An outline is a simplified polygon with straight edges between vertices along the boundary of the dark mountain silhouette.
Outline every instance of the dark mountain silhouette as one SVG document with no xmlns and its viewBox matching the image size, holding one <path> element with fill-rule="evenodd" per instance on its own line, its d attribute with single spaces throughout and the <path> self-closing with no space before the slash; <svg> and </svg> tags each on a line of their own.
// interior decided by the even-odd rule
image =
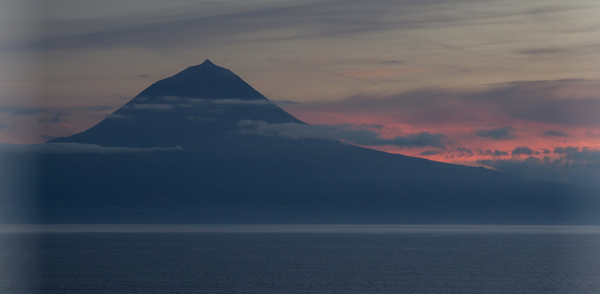
<svg viewBox="0 0 600 294">
<path fill-rule="evenodd" d="M 208 60 L 200 65 L 190 67 L 172 77 L 161 80 L 149 87 L 97 125 L 81 133 L 65 138 L 58 138 L 49 142 L 74 142 L 107 146 L 144 147 L 172 147 L 178 145 L 184 147 L 197 148 L 238 130 L 237 124 L 241 119 L 260 120 L 270 123 L 303 123 L 278 107 L 229 70 L 215 65 Z"/>
<path fill-rule="evenodd" d="M 42 209 L 45 222 L 54 223 L 525 223 L 533 224 L 550 223 L 586 224 L 599 223 L 597 190 L 562 184 L 527 181 L 511 175 L 490 170 L 436 162 L 423 159 L 385 153 L 326 139 L 289 139 L 284 137 L 251 135 L 240 132 L 240 121 L 249 120 L 271 123 L 289 123 L 304 124 L 278 107 L 230 71 L 215 65 L 208 60 L 201 65 L 190 67 L 174 76 L 155 83 L 97 125 L 81 133 L 50 141 L 56 143 L 94 144 L 106 147 L 182 147 L 171 151 L 104 153 L 67 153 L 46 155 L 44 161 L 44 196 Z"/>
</svg>

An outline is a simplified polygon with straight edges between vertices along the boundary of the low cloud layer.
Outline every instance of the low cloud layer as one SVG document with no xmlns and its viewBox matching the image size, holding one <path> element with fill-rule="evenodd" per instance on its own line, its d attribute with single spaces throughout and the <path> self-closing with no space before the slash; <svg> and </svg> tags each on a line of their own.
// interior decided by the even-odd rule
<svg viewBox="0 0 600 294">
<path fill-rule="evenodd" d="M 411 148 L 432 147 L 442 149 L 447 148 L 444 140 L 446 136 L 442 134 L 436 133 L 423 132 L 414 134 L 407 134 L 403 136 L 398 136 L 389 139 L 381 137 L 375 129 L 383 127 L 375 125 L 355 125 L 351 124 L 333 125 L 312 125 L 291 123 L 275 124 L 268 124 L 263 121 L 242 120 L 238 123 L 241 133 L 268 136 L 277 136 L 292 139 L 321 139 L 338 140 L 354 144 L 366 146 L 395 146 L 399 148 Z"/>
<path fill-rule="evenodd" d="M 598 180 L 600 177 L 600 150 L 587 147 L 582 148 L 578 147 L 566 146 L 568 147 L 556 147 L 552 153 L 553 157 L 546 156 L 542 157 L 530 156 L 524 159 L 494 159 L 478 160 L 477 163 L 486 166 L 502 171 L 518 174 L 526 178 L 538 180 L 555 181 L 600 187 L 600 183 Z M 522 147 L 523 154 L 528 154 L 532 150 L 526 147 Z"/>
<path fill-rule="evenodd" d="M 169 110 L 173 109 L 173 105 L 169 104 L 149 104 L 151 103 L 145 104 L 138 104 L 134 103 L 130 105 L 123 106 L 122 109 L 145 110 L 149 110 L 162 111 Z"/>
<path fill-rule="evenodd" d="M 42 144 L 19 145 L 11 144 L 0 144 L 0 153 L 27 153 L 50 154 L 60 154 L 83 153 L 120 153 L 143 152 L 166 151 L 184 150 L 181 147 L 177 146 L 169 148 L 161 147 L 140 148 L 120 147 L 104 147 L 93 144 L 69 143 L 46 143 Z"/>
<path fill-rule="evenodd" d="M 236 98 L 218 99 L 193 98 L 169 96 L 164 96 L 166 97 L 152 98 L 138 97 L 133 100 L 134 103 L 123 106 L 122 109 L 145 110 L 154 110 L 159 111 L 170 110 L 178 108 L 191 108 L 206 107 L 212 105 L 232 106 L 259 105 L 274 106 L 274 103 L 266 99 L 259 99 L 249 100 Z"/>
<path fill-rule="evenodd" d="M 521 146 L 523 147 L 517 147 L 510 153 L 514 156 L 525 155 L 533 155 L 534 153 L 534 151 L 530 148 L 526 146 Z"/>
<path fill-rule="evenodd" d="M 543 137 L 568 137 L 568 134 L 565 133 L 560 131 L 555 131 L 549 130 L 545 132 L 544 131 Z"/>
<path fill-rule="evenodd" d="M 516 138 L 516 132 L 514 128 L 510 127 L 505 127 L 501 128 L 485 130 L 476 130 L 475 132 L 475 136 L 480 137 L 489 138 L 495 140 L 508 140 Z"/>
<path fill-rule="evenodd" d="M 232 99 L 213 99 L 212 102 L 213 104 L 230 105 L 273 105 L 272 101 L 266 100 L 252 100 Z"/>
</svg>

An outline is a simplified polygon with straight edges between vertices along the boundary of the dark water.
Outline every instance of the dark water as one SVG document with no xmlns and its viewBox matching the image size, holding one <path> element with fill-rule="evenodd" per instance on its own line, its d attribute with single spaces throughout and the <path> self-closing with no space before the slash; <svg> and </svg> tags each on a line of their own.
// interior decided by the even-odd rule
<svg viewBox="0 0 600 294">
<path fill-rule="evenodd" d="M 365 233 L 74 233 L 22 234 L 17 238 L 3 238 L 1 256 L 3 263 L 0 293 L 441 293 L 600 293 L 600 234 L 530 233 L 487 233 L 435 232 L 423 233 L 406 232 L 373 234 Z M 23 246 L 25 240 L 36 240 L 36 245 Z"/>
</svg>

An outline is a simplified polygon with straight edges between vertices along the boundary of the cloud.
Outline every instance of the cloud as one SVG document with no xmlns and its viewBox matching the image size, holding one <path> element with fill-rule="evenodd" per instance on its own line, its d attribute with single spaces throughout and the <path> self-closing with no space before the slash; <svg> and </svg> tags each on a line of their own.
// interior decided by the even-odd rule
<svg viewBox="0 0 600 294">
<path fill-rule="evenodd" d="M 289 100 L 270 100 L 278 106 L 282 106 L 295 105 L 299 104 L 298 102 Z"/>
<path fill-rule="evenodd" d="M 45 109 L 43 108 L 31 107 L 27 107 L 12 105 L 10 106 L 4 106 L 0 107 L 0 112 L 6 112 L 16 116 L 19 115 L 33 115 L 41 113 L 45 111 Z"/>
<path fill-rule="evenodd" d="M 296 105 L 291 105 L 287 108 L 290 111 L 353 115 L 359 114 L 390 118 L 397 122 L 418 125 L 438 126 L 442 124 L 478 124 L 489 123 L 491 117 L 514 121 L 531 122 L 579 127 L 597 127 L 600 123 L 600 89 L 600 81 L 595 81 L 576 79 L 562 79 L 564 80 L 514 82 L 482 86 L 481 88 L 456 90 L 457 89 L 430 88 L 385 96 L 370 94 L 355 95 L 342 100 L 322 102 L 307 102 Z"/>
<path fill-rule="evenodd" d="M 18 49 L 43 48 L 47 50 L 74 49 L 99 49 L 133 47 L 165 50 L 174 46 L 201 48 L 213 47 L 217 45 L 234 45 L 244 42 L 288 41 L 321 38 L 352 37 L 370 33 L 382 33 L 399 30 L 442 28 L 446 29 L 454 27 L 497 25 L 514 23 L 516 16 L 526 17 L 528 23 L 538 15 L 594 7 L 573 4 L 549 5 L 540 4 L 526 5 L 488 5 L 468 0 L 457 0 L 450 2 L 438 0 L 426 1 L 378 1 L 367 3 L 354 0 L 331 0 L 327 1 L 246 1 L 232 6 L 229 2 L 204 1 L 187 5 L 174 5 L 166 9 L 143 10 L 143 14 L 139 14 L 139 9 L 105 17 L 66 19 L 49 19 L 44 22 L 44 38 L 40 41 L 23 43 L 13 46 Z M 109 1 L 114 6 L 125 7 L 121 2 Z M 65 5 L 56 4 L 58 9 L 69 9 Z"/>
<path fill-rule="evenodd" d="M 134 102 L 145 102 L 143 103 L 131 104 L 134 105 L 155 105 L 169 105 L 172 107 L 184 108 L 191 107 L 201 107 L 212 104 L 215 105 L 267 105 L 272 106 L 276 104 L 266 99 L 255 99 L 251 100 L 235 98 L 217 99 L 198 98 L 194 98 L 171 96 L 162 96 L 164 97 L 153 98 L 139 97 L 135 98 Z M 145 103 L 146 101 L 151 102 L 163 102 L 161 103 Z M 293 104 L 292 102 L 287 104 Z"/>
<path fill-rule="evenodd" d="M 210 101 L 214 104 L 227 105 L 272 105 L 274 104 L 270 101 L 265 99 L 249 100 L 245 100 L 234 98 L 236 99 L 213 99 Z"/>
<path fill-rule="evenodd" d="M 501 128 L 486 130 L 476 130 L 475 132 L 475 136 L 489 138 L 495 140 L 510 140 L 516 138 L 515 129 L 511 127 L 505 127 Z"/>
<path fill-rule="evenodd" d="M 124 115 L 112 113 L 105 116 L 106 119 L 128 119 L 132 117 L 130 116 Z"/>
<path fill-rule="evenodd" d="M 578 147 L 569 146 L 565 147 L 556 147 L 553 152 L 553 154 L 561 155 L 562 163 L 564 164 L 575 165 L 600 164 L 600 150 L 588 147 Z"/>
<path fill-rule="evenodd" d="M 211 117 L 207 117 L 196 115 L 195 116 L 189 115 L 190 116 L 186 116 L 186 120 L 187 118 L 190 122 L 205 121 L 216 121 L 216 118 Z"/>
<path fill-rule="evenodd" d="M 523 49 L 515 51 L 517 54 L 530 55 L 536 56 L 545 55 L 552 55 L 550 56 L 559 55 L 580 55 L 590 53 L 594 53 L 600 50 L 600 44 L 595 43 L 585 45 L 566 47 L 567 46 L 559 47 L 535 48 Z"/>
<path fill-rule="evenodd" d="M 590 186 L 600 187 L 600 183 L 597 178 L 600 178 L 600 150 L 588 147 L 576 147 L 568 146 L 554 148 L 553 154 L 557 157 L 553 158 L 546 156 L 540 158 L 532 156 L 522 160 L 518 159 L 500 160 L 502 159 L 490 160 L 478 160 L 477 163 L 494 168 L 495 169 L 520 175 L 526 178 L 538 180 L 564 182 Z"/>
<path fill-rule="evenodd" d="M 242 120 L 237 124 L 241 129 L 241 133 L 268 136 L 278 136 L 293 139 L 319 139 L 340 140 L 349 143 L 366 146 L 383 146 L 387 145 L 402 148 L 412 148 L 431 147 L 443 149 L 447 147 L 444 142 L 445 135 L 437 133 L 424 132 L 402 136 L 398 136 L 390 139 L 381 138 L 378 132 L 371 130 L 381 128 L 379 125 L 355 125 L 351 124 L 333 125 L 314 125 L 290 123 L 276 124 L 268 124 L 263 121 Z"/>
<path fill-rule="evenodd" d="M 443 151 L 437 150 L 428 150 L 424 151 L 418 154 L 424 156 L 438 155 L 443 153 Z"/>
<path fill-rule="evenodd" d="M 390 65 L 399 64 L 403 64 L 403 62 L 396 60 L 387 60 L 385 61 L 381 61 L 380 63 L 384 65 Z"/>
<path fill-rule="evenodd" d="M 101 112 L 115 108 L 113 106 L 105 105 L 95 105 L 93 106 L 86 106 L 72 107 L 72 109 L 82 110 L 87 111 L 92 111 Z"/>
<path fill-rule="evenodd" d="M 47 28 L 45 38 L 41 41 L 22 44 L 18 48 L 44 48 L 52 50 L 61 49 L 142 47 L 147 48 L 167 48 L 176 44 L 180 46 L 191 45 L 199 46 L 248 41 L 245 37 L 251 37 L 255 42 L 343 36 L 351 36 L 363 33 L 432 26 L 447 26 L 451 23 L 462 22 L 468 19 L 482 19 L 482 14 L 475 15 L 466 13 L 449 14 L 440 19 L 439 15 L 427 13 L 425 8 L 433 6 L 443 6 L 443 1 L 430 1 L 427 6 L 411 1 L 405 2 L 400 5 L 385 1 L 372 3 L 368 5 L 359 1 L 337 1 L 327 1 L 246 3 L 227 8 L 217 5 L 190 5 L 180 11 L 179 16 L 170 13 L 166 17 L 161 9 L 144 17 L 119 17 L 67 20 L 48 20 L 44 23 Z M 199 45 L 197 40 L 204 40 Z M 217 11 L 212 7 L 220 7 Z M 485 18 L 491 17 L 486 14 Z"/>
<path fill-rule="evenodd" d="M 458 157 L 466 157 L 464 156 L 470 157 L 474 155 L 473 151 L 467 148 L 461 147 L 457 147 L 456 150 L 458 154 Z"/>
<path fill-rule="evenodd" d="M 0 143 L 0 153 L 28 153 L 51 154 L 89 153 L 119 153 L 142 152 L 167 151 L 184 150 L 178 146 L 170 148 L 159 147 L 141 148 L 119 147 L 104 147 L 93 144 L 67 143 L 50 143 L 38 144 L 24 145 L 4 144 Z"/>
<path fill-rule="evenodd" d="M 49 141 L 58 138 L 55 136 L 48 135 L 44 134 L 41 134 L 43 135 L 38 135 L 37 137 L 45 141 Z"/>
<path fill-rule="evenodd" d="M 587 131 L 586 134 L 587 137 L 594 138 L 600 138 L 600 134 L 595 134 L 590 131 Z"/>
<path fill-rule="evenodd" d="M 543 133 L 542 137 L 552 136 L 555 137 L 568 137 L 568 134 L 565 133 L 560 131 L 555 131 L 549 130 Z"/>
<path fill-rule="evenodd" d="M 59 116 L 52 116 L 54 117 L 50 117 L 42 118 L 38 119 L 37 122 L 39 124 L 60 124 L 68 121 L 63 118 L 62 118 Z"/>
<path fill-rule="evenodd" d="M 17 125 L 14 123 L 7 124 L 0 122 L 0 130 L 5 129 L 11 129 L 16 127 Z"/>
<path fill-rule="evenodd" d="M 520 147 L 516 147 L 511 153 L 513 156 L 526 155 L 533 155 L 534 153 L 534 151 L 528 147 L 524 146 Z"/>
<path fill-rule="evenodd" d="M 173 105 L 169 104 L 137 104 L 133 103 L 135 104 L 126 105 L 121 108 L 123 109 L 144 110 L 148 110 L 163 111 L 170 110 L 174 108 Z"/>
<path fill-rule="evenodd" d="M 506 151 L 494 150 L 495 151 L 489 150 L 485 150 L 477 149 L 476 151 L 479 155 L 483 155 L 496 157 L 503 156 L 508 156 L 509 154 L 510 153 Z"/>
<path fill-rule="evenodd" d="M 445 152 L 430 152 L 428 151 L 422 152 L 418 155 L 425 155 L 423 156 L 432 155 L 436 155 L 444 153 L 446 153 L 445 159 L 449 159 L 460 158 L 469 157 L 473 157 L 475 154 L 472 150 L 467 148 L 461 147 L 456 147 L 456 148 L 449 150 Z"/>
</svg>

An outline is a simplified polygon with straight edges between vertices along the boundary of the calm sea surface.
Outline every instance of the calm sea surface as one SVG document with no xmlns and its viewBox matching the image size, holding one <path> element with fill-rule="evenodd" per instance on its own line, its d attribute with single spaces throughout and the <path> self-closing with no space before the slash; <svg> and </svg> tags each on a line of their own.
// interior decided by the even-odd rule
<svg viewBox="0 0 600 294">
<path fill-rule="evenodd" d="M 355 226 L 268 226 L 140 227 L 82 227 L 73 226 L 39 229 L 21 227 L 16 229 L 0 228 L 0 289 L 0 293 L 297 293 L 589 293 L 600 294 L 600 233 L 598 228 L 568 227 Z"/>
</svg>

